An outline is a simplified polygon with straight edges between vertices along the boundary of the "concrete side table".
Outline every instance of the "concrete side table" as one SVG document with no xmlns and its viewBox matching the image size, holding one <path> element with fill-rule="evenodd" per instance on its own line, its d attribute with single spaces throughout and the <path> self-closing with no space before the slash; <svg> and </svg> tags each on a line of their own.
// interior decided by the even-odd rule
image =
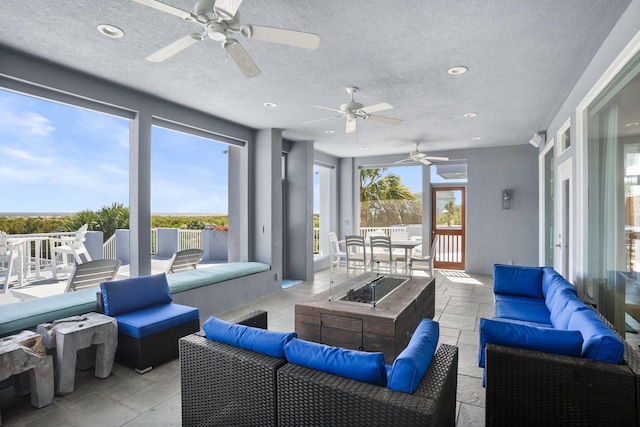
<svg viewBox="0 0 640 427">
<path fill-rule="evenodd" d="M 25 396 L 30 393 L 32 406 L 40 408 L 52 403 L 54 396 L 54 374 L 52 357 L 46 354 L 42 337 L 38 334 L 31 331 L 23 331 L 18 334 L 6 337 L 0 339 L 0 382 L 13 376 L 14 390 L 17 396 Z"/>
<path fill-rule="evenodd" d="M 76 363 L 78 352 L 96 345 L 95 368 L 95 376 L 99 378 L 106 378 L 111 374 L 117 345 L 117 322 L 114 318 L 98 313 L 88 313 L 84 315 L 70 317 L 43 324 L 38 325 L 37 332 L 42 335 L 45 347 L 49 350 L 55 349 L 55 393 L 59 395 L 68 394 L 74 390 Z"/>
</svg>

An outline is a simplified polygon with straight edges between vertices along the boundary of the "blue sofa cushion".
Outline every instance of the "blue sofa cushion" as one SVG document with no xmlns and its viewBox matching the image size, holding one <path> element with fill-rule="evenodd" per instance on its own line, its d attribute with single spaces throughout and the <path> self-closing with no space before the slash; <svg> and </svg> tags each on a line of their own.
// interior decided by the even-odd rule
<svg viewBox="0 0 640 427">
<path fill-rule="evenodd" d="M 356 380 L 380 386 L 386 386 L 387 382 L 386 369 L 382 352 L 368 352 L 339 348 L 295 338 L 289 341 L 284 348 L 287 361 L 299 365 Z"/>
<path fill-rule="evenodd" d="M 551 267 L 543 267 L 542 288 L 542 292 L 545 298 L 548 297 L 549 291 L 559 284 L 564 286 L 565 285 L 575 290 L 575 289 L 569 282 Z"/>
<path fill-rule="evenodd" d="M 624 355 L 624 345 L 620 338 L 599 318 L 595 311 L 588 309 L 574 312 L 570 319 L 568 328 L 580 331 L 584 340 L 581 355 L 588 359 L 612 363 L 621 363 Z"/>
<path fill-rule="evenodd" d="M 439 324 L 431 319 L 423 319 L 416 329 L 412 337 L 407 346 L 396 358 L 388 371 L 387 388 L 407 393 L 413 393 L 418 387 L 429 367 L 434 356 L 439 337 Z"/>
<path fill-rule="evenodd" d="M 524 302 L 512 301 L 495 301 L 495 317 L 525 321 L 546 324 L 551 324 L 549 311 L 546 305 L 535 305 Z"/>
<path fill-rule="evenodd" d="M 583 344 L 583 336 L 578 330 L 562 330 L 547 328 L 540 328 L 512 323 L 507 321 L 493 320 L 482 318 L 480 322 L 480 343 L 478 361 L 480 367 L 485 367 L 485 348 L 487 343 L 566 355 L 573 356 L 581 356 Z"/>
<path fill-rule="evenodd" d="M 494 301 L 512 302 L 523 303 L 534 305 L 543 306 L 545 305 L 545 299 L 541 298 L 537 298 L 520 296 L 505 294 L 494 294 Z"/>
<path fill-rule="evenodd" d="M 294 332 L 279 332 L 230 323 L 212 316 L 204 322 L 203 329 L 207 338 L 211 340 L 275 357 L 280 358 L 285 358 L 284 345 L 289 341 L 298 335 Z"/>
<path fill-rule="evenodd" d="M 537 298 L 543 298 L 542 287 L 543 267 L 529 267 L 495 264 L 493 273 L 494 281 L 494 293 L 506 294 Z"/>
<path fill-rule="evenodd" d="M 562 329 L 568 329 L 569 321 L 575 311 L 586 310 L 590 310 L 575 294 L 575 293 L 567 289 L 560 289 L 549 296 L 546 301 L 550 312 L 550 317 L 551 323 L 555 328 Z"/>
<path fill-rule="evenodd" d="M 110 316 L 114 316 L 158 305 L 170 303 L 172 298 L 168 285 L 165 273 L 155 275 L 143 276 L 132 278 L 101 283 L 100 286 L 104 308 L 104 313 Z"/>
<path fill-rule="evenodd" d="M 186 323 L 195 320 L 199 320 L 199 309 L 197 308 L 171 303 L 158 305 L 135 311 L 119 314 L 114 316 L 118 323 L 118 332 L 137 338 L 142 338 Z"/>
</svg>

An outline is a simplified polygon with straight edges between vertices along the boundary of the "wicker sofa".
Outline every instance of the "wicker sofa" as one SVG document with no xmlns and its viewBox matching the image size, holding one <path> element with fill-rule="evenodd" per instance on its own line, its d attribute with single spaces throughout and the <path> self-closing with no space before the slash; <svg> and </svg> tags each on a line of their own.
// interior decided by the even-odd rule
<svg viewBox="0 0 640 427">
<path fill-rule="evenodd" d="M 517 327 L 491 339 L 485 337 L 481 319 L 481 352 L 484 338 L 484 354 L 479 354 L 479 361 L 484 357 L 486 393 L 486 426 L 517 425 L 566 425 L 595 426 L 610 425 L 631 426 L 640 425 L 640 357 L 637 350 L 628 345 L 617 333 L 610 323 L 595 311 L 589 299 L 566 287 L 571 285 L 551 268 L 494 266 L 494 290 L 496 297 L 496 318 L 492 321 L 511 322 Z M 577 354 L 558 354 L 566 351 L 561 340 L 554 344 L 552 338 L 541 344 L 553 349 L 537 349 L 530 343 L 513 342 L 508 345 L 505 341 L 522 339 L 516 333 L 522 331 L 530 337 L 541 331 L 547 333 L 562 323 L 563 313 L 544 312 L 545 305 L 552 306 L 548 301 L 550 287 L 544 291 L 542 304 L 532 308 L 526 304 L 539 304 L 531 294 L 515 296 L 527 285 L 522 283 L 522 270 L 509 273 L 507 269 L 527 269 L 525 275 L 539 270 L 541 279 L 547 281 L 546 286 L 555 282 L 564 288 L 571 301 L 565 302 L 564 308 L 573 311 L 563 316 L 570 319 L 567 333 L 574 333 L 581 328 L 584 341 Z M 584 350 L 598 338 L 598 351 L 609 345 L 616 351 L 622 349 L 621 360 L 615 362 L 598 360 L 596 353 Z M 588 328 L 575 322 L 575 311 L 588 318 L 591 323 Z M 511 274 L 514 284 L 503 283 Z M 608 330 L 620 344 L 614 343 L 611 336 L 606 336 Z M 508 319 L 511 315 L 519 319 Z M 570 296 L 575 295 L 578 303 Z M 549 322 L 544 324 L 545 315 Z M 505 291 L 507 284 L 511 290 Z"/>
<path fill-rule="evenodd" d="M 455 424 L 458 351 L 456 347 L 443 344 L 439 347 L 426 373 L 414 394 L 401 392 L 290 363 L 285 359 L 271 356 L 210 340 L 200 334 L 194 334 L 180 339 L 180 349 L 183 426 L 200 425 L 272 425 L 293 426 L 306 425 L 357 426 L 427 425 L 442 426 Z M 231 322 L 266 328 L 266 312 L 255 312 Z"/>
</svg>

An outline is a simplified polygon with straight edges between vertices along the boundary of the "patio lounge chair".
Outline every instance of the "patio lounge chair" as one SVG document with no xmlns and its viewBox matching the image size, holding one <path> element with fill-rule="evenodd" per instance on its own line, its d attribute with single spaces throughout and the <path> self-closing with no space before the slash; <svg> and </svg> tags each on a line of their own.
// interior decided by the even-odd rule
<svg viewBox="0 0 640 427">
<path fill-rule="evenodd" d="M 4 284 L 0 292 L 5 292 L 8 288 L 15 268 L 14 264 L 19 258 L 19 252 L 16 246 L 8 243 L 8 238 L 6 233 L 0 230 L 0 284 Z M 19 267 L 16 274 L 21 274 L 21 270 Z"/>
<path fill-rule="evenodd" d="M 78 229 L 73 237 L 63 237 L 50 239 L 51 249 L 53 278 L 56 279 L 58 266 L 56 257 L 61 256 L 61 262 L 60 267 L 64 269 L 68 266 L 68 258 L 73 257 L 76 264 L 80 264 L 86 261 L 90 261 L 92 260 L 84 244 L 86 232 L 87 234 L 88 224 L 84 224 L 80 229 Z M 85 260 L 80 257 L 84 254 Z"/>
<path fill-rule="evenodd" d="M 170 274 L 182 271 L 196 269 L 197 265 L 201 260 L 203 256 L 204 252 L 202 249 L 186 249 L 174 253 L 166 270 L 166 274 Z"/>
</svg>

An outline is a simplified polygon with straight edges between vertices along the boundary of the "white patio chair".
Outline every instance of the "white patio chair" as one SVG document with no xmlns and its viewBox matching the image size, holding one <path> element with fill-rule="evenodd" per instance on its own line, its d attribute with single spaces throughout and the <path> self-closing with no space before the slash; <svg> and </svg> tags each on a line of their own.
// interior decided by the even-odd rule
<svg viewBox="0 0 640 427">
<path fill-rule="evenodd" d="M 439 239 L 439 235 L 436 235 L 431 245 L 429 256 L 423 257 L 410 257 L 409 267 L 411 275 L 413 275 L 413 271 L 416 270 L 428 271 L 430 277 L 433 277 L 433 264 L 435 257 L 435 252 Z"/>
<path fill-rule="evenodd" d="M 174 253 L 165 272 L 167 274 L 177 273 L 176 272 L 189 270 L 196 269 L 197 265 L 202 259 L 204 252 L 202 249 L 186 249 Z"/>
<path fill-rule="evenodd" d="M 73 237 L 50 238 L 51 249 L 52 265 L 53 278 L 57 279 L 57 271 L 59 267 L 62 269 L 67 269 L 70 264 L 69 260 L 72 256 L 75 264 L 82 264 L 83 262 L 92 260 L 84 244 L 88 227 L 88 224 L 84 224 L 80 229 L 78 229 Z M 58 266 L 58 255 L 61 259 L 61 264 Z M 81 259 L 81 255 L 84 255 L 85 260 Z"/>
<path fill-rule="evenodd" d="M 386 236 L 370 236 L 371 256 L 370 266 L 372 271 L 379 271 L 382 263 L 386 265 L 390 273 L 392 273 L 393 269 L 397 270 L 397 256 L 394 255 L 391 244 L 391 239 Z"/>
<path fill-rule="evenodd" d="M 100 260 L 95 260 L 75 265 L 69 278 L 63 283 L 37 285 L 11 290 L 12 295 L 21 300 L 26 300 L 56 295 L 99 286 L 103 282 L 114 280 L 121 264 L 121 261 L 117 259 L 102 259 Z"/>
<path fill-rule="evenodd" d="M 8 243 L 8 236 L 5 232 L 0 230 L 0 281 L 3 285 L 1 292 L 6 292 L 9 287 L 9 283 L 15 271 L 19 277 L 21 274 L 21 269 L 19 265 L 17 265 L 19 260 L 19 248 L 15 245 Z"/>
<path fill-rule="evenodd" d="M 347 269 L 347 276 L 349 272 L 349 269 L 353 269 L 358 268 L 361 264 L 363 271 L 366 270 L 367 264 L 366 247 L 364 237 L 357 235 L 347 235 L 345 238 L 346 251 Z"/>
<path fill-rule="evenodd" d="M 346 252 L 341 250 L 339 241 L 335 232 L 329 232 L 328 235 L 330 254 L 330 270 L 332 273 L 335 265 L 339 270 L 340 265 L 346 265 L 347 256 Z"/>
</svg>

